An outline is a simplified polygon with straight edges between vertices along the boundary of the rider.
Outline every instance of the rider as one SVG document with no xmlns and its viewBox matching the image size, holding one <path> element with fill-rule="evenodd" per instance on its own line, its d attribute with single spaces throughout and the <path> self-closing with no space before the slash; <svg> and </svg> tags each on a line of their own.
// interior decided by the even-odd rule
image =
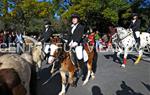
<svg viewBox="0 0 150 95">
<path fill-rule="evenodd" d="M 129 27 L 130 28 L 132 29 L 133 33 L 133 35 L 138 46 L 140 45 L 140 37 L 139 36 L 140 34 L 137 35 L 137 34 L 140 30 L 141 21 L 142 20 L 138 19 L 138 14 L 136 13 L 133 14 L 133 19 Z"/>
<path fill-rule="evenodd" d="M 80 19 L 79 15 L 77 14 L 72 14 L 71 16 L 72 24 L 70 30 L 68 31 L 71 31 L 67 33 L 69 33 L 68 36 L 69 34 L 69 39 L 68 43 L 70 47 L 75 49 L 76 58 L 77 58 L 79 63 L 84 61 L 85 63 L 88 59 L 88 57 L 86 52 L 85 51 L 84 49 L 83 51 L 83 46 L 81 44 L 82 38 L 84 31 L 84 26 L 79 23 Z M 75 65 L 78 69 L 78 65 L 75 61 Z"/>
<path fill-rule="evenodd" d="M 54 33 L 54 30 L 51 26 L 51 22 L 49 20 L 45 20 L 44 23 L 44 30 L 38 39 L 41 43 L 42 41 L 42 49 L 46 55 L 45 58 L 48 56 L 49 52 L 49 48 L 50 38 L 51 38 L 53 33 Z"/>
</svg>

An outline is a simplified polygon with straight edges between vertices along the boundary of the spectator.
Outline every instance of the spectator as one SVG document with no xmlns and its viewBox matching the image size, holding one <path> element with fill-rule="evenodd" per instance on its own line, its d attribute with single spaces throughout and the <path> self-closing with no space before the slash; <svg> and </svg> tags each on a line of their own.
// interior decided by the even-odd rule
<svg viewBox="0 0 150 95">
<path fill-rule="evenodd" d="M 5 43 L 4 48 L 7 48 L 8 46 L 8 32 L 6 31 L 4 31 L 3 36 L 3 43 Z"/>
<path fill-rule="evenodd" d="M 90 45 L 90 46 L 94 46 L 95 44 L 95 38 L 94 40 L 95 36 L 95 33 L 93 32 L 91 32 L 88 37 L 88 38 Z"/>
<path fill-rule="evenodd" d="M 97 30 L 95 36 L 96 47 L 96 51 L 100 51 L 100 47 L 101 43 L 100 45 L 100 39 L 99 32 Z"/>
<path fill-rule="evenodd" d="M 16 38 L 15 32 L 12 32 L 12 43 L 14 43 Z"/>
<path fill-rule="evenodd" d="M 0 33 L 0 44 L 3 43 L 3 33 Z"/>
</svg>

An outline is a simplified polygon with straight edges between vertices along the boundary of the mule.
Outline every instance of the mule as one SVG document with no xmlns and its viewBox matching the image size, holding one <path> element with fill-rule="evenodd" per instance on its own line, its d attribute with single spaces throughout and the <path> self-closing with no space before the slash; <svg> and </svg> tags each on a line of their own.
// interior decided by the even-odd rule
<svg viewBox="0 0 150 95">
<path fill-rule="evenodd" d="M 125 67 L 125 66 L 127 62 L 127 57 L 130 49 L 134 47 L 136 48 L 136 42 L 133 35 L 133 31 L 131 29 L 127 29 L 127 30 L 122 27 L 116 27 L 117 31 L 117 33 L 115 33 L 112 37 L 112 42 L 115 47 L 117 53 L 117 57 L 121 58 L 120 57 L 120 54 L 123 53 L 124 55 L 123 60 L 123 64 L 120 66 L 124 67 Z M 138 53 L 138 57 L 135 62 L 135 64 L 138 64 L 143 54 L 143 50 L 146 46 L 150 45 L 150 34 L 145 32 L 142 32 L 141 35 L 139 31 L 137 32 L 136 33 L 136 34 L 139 38 L 140 36 L 140 45 L 138 49 L 137 48 Z"/>
</svg>

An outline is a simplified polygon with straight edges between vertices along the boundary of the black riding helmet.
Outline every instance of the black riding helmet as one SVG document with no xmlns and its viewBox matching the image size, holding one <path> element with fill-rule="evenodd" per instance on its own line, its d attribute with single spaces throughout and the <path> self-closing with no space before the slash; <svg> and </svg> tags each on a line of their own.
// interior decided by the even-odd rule
<svg viewBox="0 0 150 95">
<path fill-rule="evenodd" d="M 132 16 L 132 17 L 137 16 L 139 15 L 137 13 L 133 13 Z"/>
<path fill-rule="evenodd" d="M 76 18 L 79 20 L 80 20 L 80 16 L 77 14 L 72 14 L 71 17 L 71 19 Z"/>
<path fill-rule="evenodd" d="M 49 20 L 45 19 L 44 21 L 44 25 L 51 25 L 51 22 Z"/>
</svg>

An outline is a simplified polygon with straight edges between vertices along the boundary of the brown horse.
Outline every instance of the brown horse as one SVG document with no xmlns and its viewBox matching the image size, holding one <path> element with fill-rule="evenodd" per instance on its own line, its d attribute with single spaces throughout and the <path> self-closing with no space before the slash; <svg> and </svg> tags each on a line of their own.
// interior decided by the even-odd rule
<svg viewBox="0 0 150 95">
<path fill-rule="evenodd" d="M 30 95 L 29 86 L 30 85 L 31 71 L 30 64 L 31 64 L 30 62 L 32 61 L 28 62 L 30 61 L 23 58 L 16 54 L 5 54 L 1 56 L 0 57 L 0 70 L 5 69 L 14 69 L 18 74 L 20 78 L 21 82 L 21 83 L 25 88 L 27 92 L 25 95 Z M 28 56 L 30 56 L 29 54 Z"/>
<path fill-rule="evenodd" d="M 50 51 L 51 49 L 50 53 L 49 62 L 55 62 L 53 61 L 57 58 L 59 58 L 59 63 L 60 61 L 61 66 L 59 70 L 61 75 L 62 81 L 62 88 L 60 93 L 58 94 L 60 95 L 64 95 L 66 93 L 65 88 L 66 88 L 66 84 L 70 83 L 69 84 L 73 85 L 74 81 L 76 68 L 72 61 L 71 57 L 72 55 L 71 51 L 66 51 L 66 49 L 64 48 L 60 49 L 56 44 L 51 44 L 50 47 Z M 92 48 L 91 50 L 87 47 L 85 47 L 85 49 L 88 54 L 89 59 L 88 60 L 86 64 L 87 64 L 87 66 L 88 72 L 86 77 L 83 83 L 84 86 L 89 80 L 90 76 L 91 76 L 93 80 L 95 78 L 94 73 L 92 69 L 93 63 L 94 54 L 94 50 Z M 67 80 L 66 74 L 69 74 L 68 81 Z M 58 57 L 59 56 L 61 57 Z"/>
<path fill-rule="evenodd" d="M 1 95 L 26 95 L 26 90 L 24 86 L 22 85 L 21 80 L 18 74 L 15 70 L 15 69 L 10 68 L 8 69 L 1 69 L 0 72 L 0 91 Z"/>
</svg>

